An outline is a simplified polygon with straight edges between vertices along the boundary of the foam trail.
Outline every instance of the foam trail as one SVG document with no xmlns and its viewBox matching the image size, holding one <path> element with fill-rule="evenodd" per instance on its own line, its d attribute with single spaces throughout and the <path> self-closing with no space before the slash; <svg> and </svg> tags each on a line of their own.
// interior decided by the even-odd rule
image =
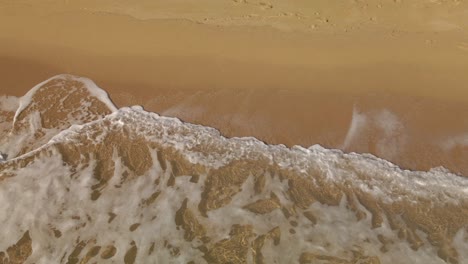
<svg viewBox="0 0 468 264">
<path fill-rule="evenodd" d="M 388 110 L 381 110 L 375 117 L 375 121 L 379 129 L 383 132 L 383 136 L 379 137 L 379 139 L 376 145 L 377 151 L 380 155 L 381 154 L 385 153 L 385 158 L 390 159 L 394 158 L 403 150 L 406 143 L 405 128 L 396 115 Z"/>
<path fill-rule="evenodd" d="M 468 135 L 466 134 L 462 135 L 454 136 L 444 140 L 441 140 L 439 144 L 440 144 L 445 151 L 449 151 L 456 147 L 457 146 L 468 146 Z"/>
<path fill-rule="evenodd" d="M 353 110 L 352 119 L 347 133 L 343 144 L 342 145 L 341 149 L 347 149 L 351 146 L 352 142 L 364 126 L 366 125 L 367 121 L 365 114 L 359 112 L 359 111 L 356 105 L 354 105 Z"/>
<path fill-rule="evenodd" d="M 15 112 L 19 106 L 19 98 L 14 96 L 0 96 L 0 111 Z"/>
<path fill-rule="evenodd" d="M 26 107 L 31 104 L 34 94 L 46 84 L 51 81 L 56 80 L 64 80 L 71 79 L 79 81 L 85 84 L 85 86 L 88 90 L 90 94 L 100 99 L 104 103 L 105 103 L 107 107 L 113 111 L 116 111 L 117 109 L 110 99 L 107 93 L 96 85 L 93 81 L 87 78 L 83 77 L 74 76 L 69 74 L 61 74 L 50 78 L 38 84 L 28 91 L 28 93 L 19 99 L 19 106 L 15 113 L 13 122 L 16 122 L 17 118 Z"/>
<path fill-rule="evenodd" d="M 37 85 L 24 96 L 19 99 L 19 104 L 14 115 L 12 124 L 6 137 L 0 139 L 0 150 L 12 158 L 16 156 L 41 146 L 56 134 L 74 124 L 83 124 L 101 118 L 107 114 L 117 110 L 110 100 L 106 92 L 99 88 L 90 79 L 65 74 L 61 74 L 53 77 Z"/>
</svg>

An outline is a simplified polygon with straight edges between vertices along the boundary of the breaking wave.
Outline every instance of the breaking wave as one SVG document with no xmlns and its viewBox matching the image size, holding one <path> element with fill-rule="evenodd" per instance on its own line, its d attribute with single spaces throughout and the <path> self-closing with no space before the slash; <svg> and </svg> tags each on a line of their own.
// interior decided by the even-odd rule
<svg viewBox="0 0 468 264">
<path fill-rule="evenodd" d="M 216 129 L 182 122 L 175 118 L 164 117 L 137 107 L 116 109 L 104 92 L 88 79 L 67 75 L 58 75 L 38 85 L 22 98 L 3 97 L 1 104 L 0 149 L 3 159 L 0 163 L 0 220 L 1 226 L 0 263 L 412 263 L 468 263 L 468 179 L 438 168 L 425 172 L 403 170 L 391 163 L 368 154 L 345 153 L 316 145 L 309 148 L 268 145 L 254 138 L 225 138 Z"/>
</svg>

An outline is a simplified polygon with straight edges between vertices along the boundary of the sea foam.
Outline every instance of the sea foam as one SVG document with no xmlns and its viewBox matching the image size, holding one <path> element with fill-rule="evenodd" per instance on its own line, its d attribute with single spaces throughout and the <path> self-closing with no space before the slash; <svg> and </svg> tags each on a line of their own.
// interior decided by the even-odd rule
<svg viewBox="0 0 468 264">
<path fill-rule="evenodd" d="M 389 162 L 369 154 L 348 153 L 315 145 L 308 148 L 299 146 L 269 145 L 254 138 L 225 138 L 218 130 L 145 111 L 142 107 L 134 106 L 111 111 L 107 115 L 81 123 L 61 127 L 38 147 L 0 163 L 0 221 L 1 225 L 0 256 L 16 257 L 12 252 L 22 249 L 21 263 L 74 263 L 92 261 L 103 263 L 227 263 L 467 263 L 468 241 L 468 178 L 453 174 L 440 167 L 426 172 L 404 170 Z M 31 93 L 17 111 L 17 118 L 35 101 Z M 29 124 L 33 131 L 41 130 L 42 122 L 33 123 L 36 112 L 31 112 Z M 94 88 L 86 79 L 62 76 L 64 81 L 74 80 Z M 107 101 L 102 92 L 95 92 L 94 98 Z M 389 130 L 399 126 L 395 121 Z M 35 116 L 37 120 L 44 120 L 44 116 Z"/>
</svg>

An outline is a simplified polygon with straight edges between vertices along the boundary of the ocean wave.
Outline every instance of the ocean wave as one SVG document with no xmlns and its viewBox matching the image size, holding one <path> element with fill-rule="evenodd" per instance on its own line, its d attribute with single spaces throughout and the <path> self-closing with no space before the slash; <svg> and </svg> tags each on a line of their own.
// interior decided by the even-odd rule
<svg viewBox="0 0 468 264">
<path fill-rule="evenodd" d="M 138 106 L 116 110 L 104 92 L 87 79 L 62 74 L 41 84 L 20 101 L 20 107 L 16 111 L 9 143 L 0 145 L 0 152 L 11 153 L 10 158 L 0 164 L 0 207 L 3 239 L 0 243 L 0 258 L 16 259 L 20 263 L 85 263 L 95 261 L 102 263 L 183 263 L 468 263 L 468 178 L 453 174 L 440 167 L 427 172 L 403 170 L 389 162 L 369 154 L 347 153 L 315 145 L 308 148 L 266 144 L 254 138 L 225 138 L 214 128 L 192 124 L 146 111 Z M 26 138 L 21 151 L 6 151 L 21 138 Z M 61 122 L 44 122 L 55 115 L 63 116 Z M 64 94 L 78 104 L 64 104 Z M 51 105 L 58 106 L 52 111 L 46 111 Z M 65 106 L 69 106 L 65 114 L 60 111 Z M 72 94 L 77 86 L 80 92 Z"/>
</svg>

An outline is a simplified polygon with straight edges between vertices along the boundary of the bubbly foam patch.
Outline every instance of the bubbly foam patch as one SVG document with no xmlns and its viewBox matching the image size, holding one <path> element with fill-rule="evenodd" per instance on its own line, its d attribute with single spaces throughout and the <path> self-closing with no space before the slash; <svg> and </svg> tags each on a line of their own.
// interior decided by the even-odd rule
<svg viewBox="0 0 468 264">
<path fill-rule="evenodd" d="M 439 143 L 442 147 L 444 150 L 448 151 L 453 149 L 458 146 L 464 147 L 468 146 L 468 135 L 464 134 L 462 135 L 454 136 L 444 140 L 442 140 Z"/>
<path fill-rule="evenodd" d="M 393 159 L 405 150 L 405 146 L 408 140 L 405 126 L 394 113 L 386 109 L 378 111 L 374 111 L 367 113 L 361 113 L 355 105 L 353 112 L 352 119 L 346 136 L 341 149 L 350 150 L 352 145 L 354 149 L 360 149 L 360 152 L 364 153 L 371 152 L 371 150 L 379 156 L 384 157 L 387 159 Z"/>
<path fill-rule="evenodd" d="M 115 106 L 109 98 L 107 93 L 96 85 L 93 81 L 89 79 L 84 77 L 80 77 L 67 74 L 62 74 L 53 77 L 40 83 L 34 87 L 25 95 L 19 99 L 19 106 L 16 111 L 14 119 L 16 121 L 17 118 L 22 111 L 33 102 L 33 97 L 37 92 L 39 90 L 46 84 L 52 81 L 62 80 L 63 81 L 72 80 L 80 82 L 84 84 L 84 86 L 91 95 L 97 98 L 107 106 L 112 112 L 117 110 Z"/>
<path fill-rule="evenodd" d="M 176 263 L 193 261 L 197 263 L 223 263 L 230 260 L 236 263 L 314 263 L 326 259 L 331 263 L 433 263 L 465 263 L 463 257 L 468 245 L 463 229 L 467 225 L 436 220 L 441 209 L 449 219 L 466 218 L 468 180 L 439 169 L 426 172 L 405 171 L 390 163 L 370 155 L 349 154 L 316 146 L 307 149 L 299 147 L 270 146 L 252 138 L 224 138 L 216 130 L 145 112 L 141 107 L 122 109 L 100 120 L 69 128 L 58 134 L 42 148 L 6 163 L 3 173 L 13 173 L 14 177 L 5 178 L 1 183 L 4 215 L 0 222 L 13 230 L 0 248 L 5 248 L 28 231 L 33 242 L 31 262 L 40 263 L 55 262 L 64 255 L 67 260 L 93 258 L 101 263 L 127 261 L 138 263 L 157 262 Z M 454 230 L 448 241 L 433 243 L 439 233 L 431 229 L 433 225 Z M 33 157 L 33 162 L 16 169 L 13 164 Z M 453 249 L 441 252 L 437 245 Z M 461 211 L 443 211 L 445 208 L 457 208 Z M 430 211 L 417 213 L 416 208 Z"/>
<path fill-rule="evenodd" d="M 4 138 L 0 139 L 0 151 L 4 152 L 10 157 L 14 157 L 25 153 L 39 147 L 47 142 L 51 137 L 74 124 L 83 124 L 103 117 L 116 109 L 104 91 L 99 88 L 89 79 L 65 74 L 53 77 L 39 84 L 29 91 L 25 96 L 21 97 L 13 118 L 12 125 L 7 134 Z"/>
<path fill-rule="evenodd" d="M 367 121 L 366 116 L 362 113 L 360 113 L 356 106 L 354 106 L 353 111 L 351 122 L 342 147 L 344 149 L 349 148 L 352 142 L 358 135 L 358 134 L 362 128 L 366 125 Z"/>
<path fill-rule="evenodd" d="M 422 196 L 431 195 L 439 195 L 446 201 L 451 200 L 447 193 L 463 198 L 465 194 L 459 187 L 464 186 L 468 187 L 468 182 L 465 178 L 447 172 L 443 173 L 438 171 L 422 172 L 403 170 L 391 163 L 368 154 L 363 155 L 354 153 L 347 154 L 337 150 L 331 150 L 315 145 L 307 149 L 299 146 L 289 149 L 280 145 L 267 145 L 254 138 L 223 138 L 216 129 L 181 122 L 175 118 L 163 117 L 156 114 L 146 112 L 139 107 L 124 108 L 106 118 L 118 126 L 134 125 L 136 131 L 142 131 L 141 135 L 150 141 L 156 141 L 162 144 L 176 148 L 186 155 L 187 159 L 194 163 L 198 163 L 215 168 L 228 164 L 234 160 L 244 157 L 255 159 L 264 158 L 283 167 L 305 175 L 311 167 L 318 168 L 328 175 L 327 180 L 334 181 L 352 180 L 357 185 L 369 185 L 364 183 L 357 174 L 362 173 L 368 174 L 373 173 L 377 174 L 371 179 L 383 187 L 382 195 L 394 196 L 391 190 L 392 186 L 408 193 L 417 193 L 421 192 Z M 61 134 L 62 140 L 77 132 L 73 130 Z M 205 144 L 210 151 L 204 152 L 198 150 L 197 146 Z M 414 182 L 417 178 L 424 182 L 425 188 L 420 188 Z M 346 165 L 351 165 L 358 173 L 345 171 Z M 449 190 L 440 190 L 441 185 Z"/>
<path fill-rule="evenodd" d="M 0 111 L 13 112 L 15 112 L 19 106 L 19 98 L 14 96 L 0 96 Z"/>
</svg>

